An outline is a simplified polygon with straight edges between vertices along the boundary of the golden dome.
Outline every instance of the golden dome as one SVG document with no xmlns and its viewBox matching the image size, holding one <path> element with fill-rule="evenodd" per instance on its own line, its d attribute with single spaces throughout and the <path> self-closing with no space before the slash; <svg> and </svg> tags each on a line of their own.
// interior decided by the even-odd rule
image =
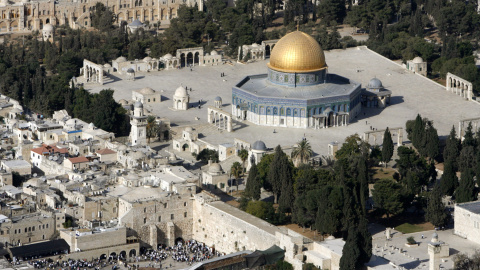
<svg viewBox="0 0 480 270">
<path fill-rule="evenodd" d="M 309 35 L 300 31 L 295 31 L 286 35 L 278 41 L 271 52 L 270 61 L 267 65 L 271 69 L 282 72 L 311 72 L 321 70 L 327 68 L 324 52 L 317 41 Z"/>
</svg>

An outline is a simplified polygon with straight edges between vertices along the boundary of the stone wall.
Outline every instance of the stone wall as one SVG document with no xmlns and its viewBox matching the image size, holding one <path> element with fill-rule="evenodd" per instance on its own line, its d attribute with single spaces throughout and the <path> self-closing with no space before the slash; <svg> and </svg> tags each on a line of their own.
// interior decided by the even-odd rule
<svg viewBox="0 0 480 270">
<path fill-rule="evenodd" d="M 278 242 L 274 233 L 280 229 L 262 220 L 252 216 L 236 208 L 219 201 L 211 202 L 204 202 L 201 200 L 195 200 L 194 206 L 193 225 L 193 238 L 210 246 L 215 246 L 216 249 L 222 252 L 230 253 L 242 250 L 265 250 Z"/>
<path fill-rule="evenodd" d="M 468 202 L 470 203 L 456 204 L 454 212 L 455 213 L 454 222 L 454 234 L 472 241 L 476 243 L 480 244 L 480 214 L 471 211 L 466 209 L 466 207 L 470 207 L 474 205 L 480 205 L 480 202 Z"/>
<path fill-rule="evenodd" d="M 160 244 L 167 244 L 175 239 L 169 239 L 166 235 L 168 222 L 173 222 L 175 229 L 175 238 L 180 237 L 187 240 L 192 238 L 192 228 L 193 198 L 190 194 L 180 195 L 172 195 L 161 199 L 141 202 L 130 203 L 120 199 L 119 203 L 121 212 L 119 212 L 119 224 L 131 228 L 137 232 L 139 239 L 152 246 Z M 158 229 L 156 233 L 157 237 L 150 237 L 153 232 L 149 225 L 155 225 Z M 122 210 L 124 208 L 129 210 Z"/>
</svg>

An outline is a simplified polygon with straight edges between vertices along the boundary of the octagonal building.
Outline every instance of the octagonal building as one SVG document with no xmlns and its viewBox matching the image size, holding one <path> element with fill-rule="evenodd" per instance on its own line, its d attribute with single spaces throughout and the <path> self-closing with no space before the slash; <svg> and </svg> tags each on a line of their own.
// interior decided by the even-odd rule
<svg viewBox="0 0 480 270">
<path fill-rule="evenodd" d="M 232 114 L 239 119 L 246 120 L 258 125 L 301 128 L 322 128 L 336 126 L 345 126 L 361 111 L 361 84 L 335 74 L 329 74 L 324 53 L 317 41 L 309 35 L 300 31 L 296 31 L 288 34 L 278 41 L 271 54 L 270 61 L 267 65 L 267 74 L 252 75 L 244 78 L 232 88 Z"/>
</svg>

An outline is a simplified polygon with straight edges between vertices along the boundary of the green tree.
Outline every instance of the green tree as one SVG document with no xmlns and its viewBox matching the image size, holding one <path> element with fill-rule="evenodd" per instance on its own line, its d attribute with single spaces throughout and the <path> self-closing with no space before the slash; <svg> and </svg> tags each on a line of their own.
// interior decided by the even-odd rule
<svg viewBox="0 0 480 270">
<path fill-rule="evenodd" d="M 114 13 L 107 7 L 102 3 L 101 2 L 97 2 L 95 6 L 94 11 L 91 15 L 91 20 L 92 26 L 102 31 L 107 31 L 111 29 L 113 25 L 114 21 Z"/>
<path fill-rule="evenodd" d="M 361 254 L 360 245 L 357 231 L 352 226 L 348 231 L 348 236 L 342 251 L 342 255 L 340 261 L 340 269 L 360 269 L 364 266 L 361 259 Z"/>
<path fill-rule="evenodd" d="M 452 126 L 451 132 L 447 138 L 446 143 L 443 154 L 444 160 L 445 162 L 450 161 L 453 166 L 454 171 L 456 171 L 458 167 L 457 158 L 459 157 L 461 148 L 460 140 L 456 139 L 456 134 L 454 126 Z"/>
<path fill-rule="evenodd" d="M 440 183 L 440 188 L 441 194 L 445 195 L 452 196 L 454 192 L 458 186 L 459 185 L 457 176 L 452 164 L 452 161 L 447 161 L 445 162 L 444 163 L 444 172 L 441 178 Z"/>
<path fill-rule="evenodd" d="M 304 164 L 308 162 L 313 153 L 310 143 L 304 138 L 294 146 L 291 153 L 291 157 L 297 167 L 301 164 Z"/>
<path fill-rule="evenodd" d="M 433 126 L 433 125 L 430 121 L 426 123 L 428 124 L 427 125 L 425 133 L 425 145 L 424 156 L 426 156 L 433 160 L 439 155 L 439 139 L 437 131 Z"/>
<path fill-rule="evenodd" d="M 465 131 L 464 137 L 462 143 L 462 148 L 464 148 L 468 146 L 476 147 L 476 141 L 474 137 L 472 124 L 470 121 L 469 123 L 466 130 Z"/>
<path fill-rule="evenodd" d="M 237 189 L 238 187 L 238 181 L 243 173 L 243 169 L 240 163 L 238 162 L 234 162 L 231 167 L 231 169 L 230 174 L 233 175 L 237 184 Z"/>
<path fill-rule="evenodd" d="M 198 161 L 200 160 L 205 163 L 207 163 L 210 159 L 213 163 L 217 163 L 219 160 L 218 153 L 216 150 L 205 148 L 196 156 L 196 160 Z"/>
<path fill-rule="evenodd" d="M 360 145 L 362 144 L 362 140 L 357 133 L 346 138 L 345 141 L 340 149 L 336 152 L 335 156 L 337 160 L 344 158 L 346 158 L 352 155 L 361 153 L 361 149 Z"/>
<path fill-rule="evenodd" d="M 473 173 L 471 169 L 467 169 L 461 173 L 460 185 L 458 187 L 455 191 L 455 197 L 456 203 L 460 203 L 473 201 L 477 199 L 477 194 L 473 178 Z"/>
<path fill-rule="evenodd" d="M 436 227 L 442 227 L 447 225 L 448 217 L 444 204 L 442 202 L 442 197 L 440 187 L 437 183 L 434 187 L 433 191 L 430 192 L 428 196 L 428 201 L 426 214 L 425 219 L 430 222 Z"/>
<path fill-rule="evenodd" d="M 469 256 L 467 254 L 463 253 L 457 254 L 454 258 L 454 270 L 480 270 L 480 253 L 477 249 L 473 255 Z"/>
<path fill-rule="evenodd" d="M 281 148 L 279 144 L 275 149 L 274 152 L 273 160 L 270 164 L 267 179 L 272 188 L 272 191 L 274 195 L 274 204 L 278 203 L 278 199 L 280 195 L 282 188 L 283 181 L 281 180 L 285 177 L 282 174 L 283 171 L 282 167 L 285 163 L 284 160 L 286 157 L 285 153 L 284 153 Z"/>
<path fill-rule="evenodd" d="M 383 179 L 376 182 L 374 186 L 373 195 L 373 199 L 376 206 L 384 212 L 388 217 L 397 215 L 403 212 L 404 208 L 404 192 L 402 186 L 393 180 L 389 179 Z"/>
<path fill-rule="evenodd" d="M 157 125 L 155 116 L 148 116 L 147 119 L 146 134 L 147 138 L 147 142 L 150 143 L 150 139 L 153 138 L 154 138 L 158 135 L 159 129 L 158 125 Z"/>
<path fill-rule="evenodd" d="M 238 154 L 238 155 L 240 158 L 242 162 L 242 166 L 245 170 L 245 161 L 247 160 L 248 156 L 248 151 L 245 149 L 241 149 Z"/>
<path fill-rule="evenodd" d="M 247 206 L 246 208 L 246 212 L 259 218 L 264 220 L 268 220 L 272 221 L 274 219 L 275 211 L 275 210 L 272 203 L 270 203 L 263 201 L 249 201 Z"/>
<path fill-rule="evenodd" d="M 249 172 L 245 189 L 245 196 L 246 196 L 253 199 L 254 200 L 259 200 L 261 196 L 261 184 L 260 180 L 258 176 L 258 172 L 257 165 L 253 163 L 249 171 Z"/>
<path fill-rule="evenodd" d="M 382 149 L 382 160 L 385 164 L 385 168 L 387 165 L 387 164 L 391 159 L 393 155 L 394 147 L 392 137 L 388 127 L 387 128 L 384 133 Z"/>
</svg>

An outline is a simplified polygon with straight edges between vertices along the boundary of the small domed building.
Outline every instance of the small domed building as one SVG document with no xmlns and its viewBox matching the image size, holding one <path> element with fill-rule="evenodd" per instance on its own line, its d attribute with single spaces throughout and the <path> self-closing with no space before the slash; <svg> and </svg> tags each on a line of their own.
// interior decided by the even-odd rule
<svg viewBox="0 0 480 270">
<path fill-rule="evenodd" d="M 252 165 L 252 162 L 255 162 L 255 164 L 258 164 L 261 160 L 265 153 L 266 154 L 268 149 L 267 149 L 266 145 L 263 141 L 259 140 L 254 142 L 248 152 L 248 160 L 247 171 L 249 170 Z"/>
<path fill-rule="evenodd" d="M 258 125 L 299 128 L 323 128 L 337 126 L 346 126 L 353 117 L 357 116 L 361 109 L 361 84 L 335 74 L 329 74 L 324 53 L 318 42 L 311 36 L 300 31 L 295 31 L 286 35 L 277 42 L 271 53 L 270 61 L 267 65 L 267 74 L 261 74 L 246 77 L 232 88 L 232 115 L 242 120 L 246 120 Z"/>
<path fill-rule="evenodd" d="M 177 88 L 173 97 L 173 108 L 176 110 L 187 110 L 189 107 L 189 96 L 186 89 L 182 86 L 181 86 Z"/>
<path fill-rule="evenodd" d="M 54 29 L 53 25 L 49 24 L 45 24 L 42 29 L 42 33 L 44 41 L 45 40 L 49 40 L 47 39 L 53 38 L 54 34 Z"/>
<path fill-rule="evenodd" d="M 223 170 L 222 166 L 218 163 L 214 163 L 208 166 L 208 170 L 202 172 L 202 182 L 203 186 L 210 189 L 214 187 L 215 186 L 218 188 L 223 189 L 227 187 L 228 181 L 228 177 L 227 173 Z"/>
<path fill-rule="evenodd" d="M 427 64 L 422 58 L 417 56 L 412 60 L 407 61 L 406 68 L 410 71 L 417 73 L 424 76 L 427 76 Z"/>
<path fill-rule="evenodd" d="M 160 92 L 156 91 L 149 87 L 144 88 L 132 91 L 132 100 L 141 102 L 144 104 L 160 103 L 161 101 L 161 96 Z"/>
<path fill-rule="evenodd" d="M 384 108 L 391 103 L 390 102 L 392 92 L 390 90 L 386 90 L 380 80 L 376 78 L 372 78 L 362 93 L 362 106 L 370 108 Z"/>
</svg>

